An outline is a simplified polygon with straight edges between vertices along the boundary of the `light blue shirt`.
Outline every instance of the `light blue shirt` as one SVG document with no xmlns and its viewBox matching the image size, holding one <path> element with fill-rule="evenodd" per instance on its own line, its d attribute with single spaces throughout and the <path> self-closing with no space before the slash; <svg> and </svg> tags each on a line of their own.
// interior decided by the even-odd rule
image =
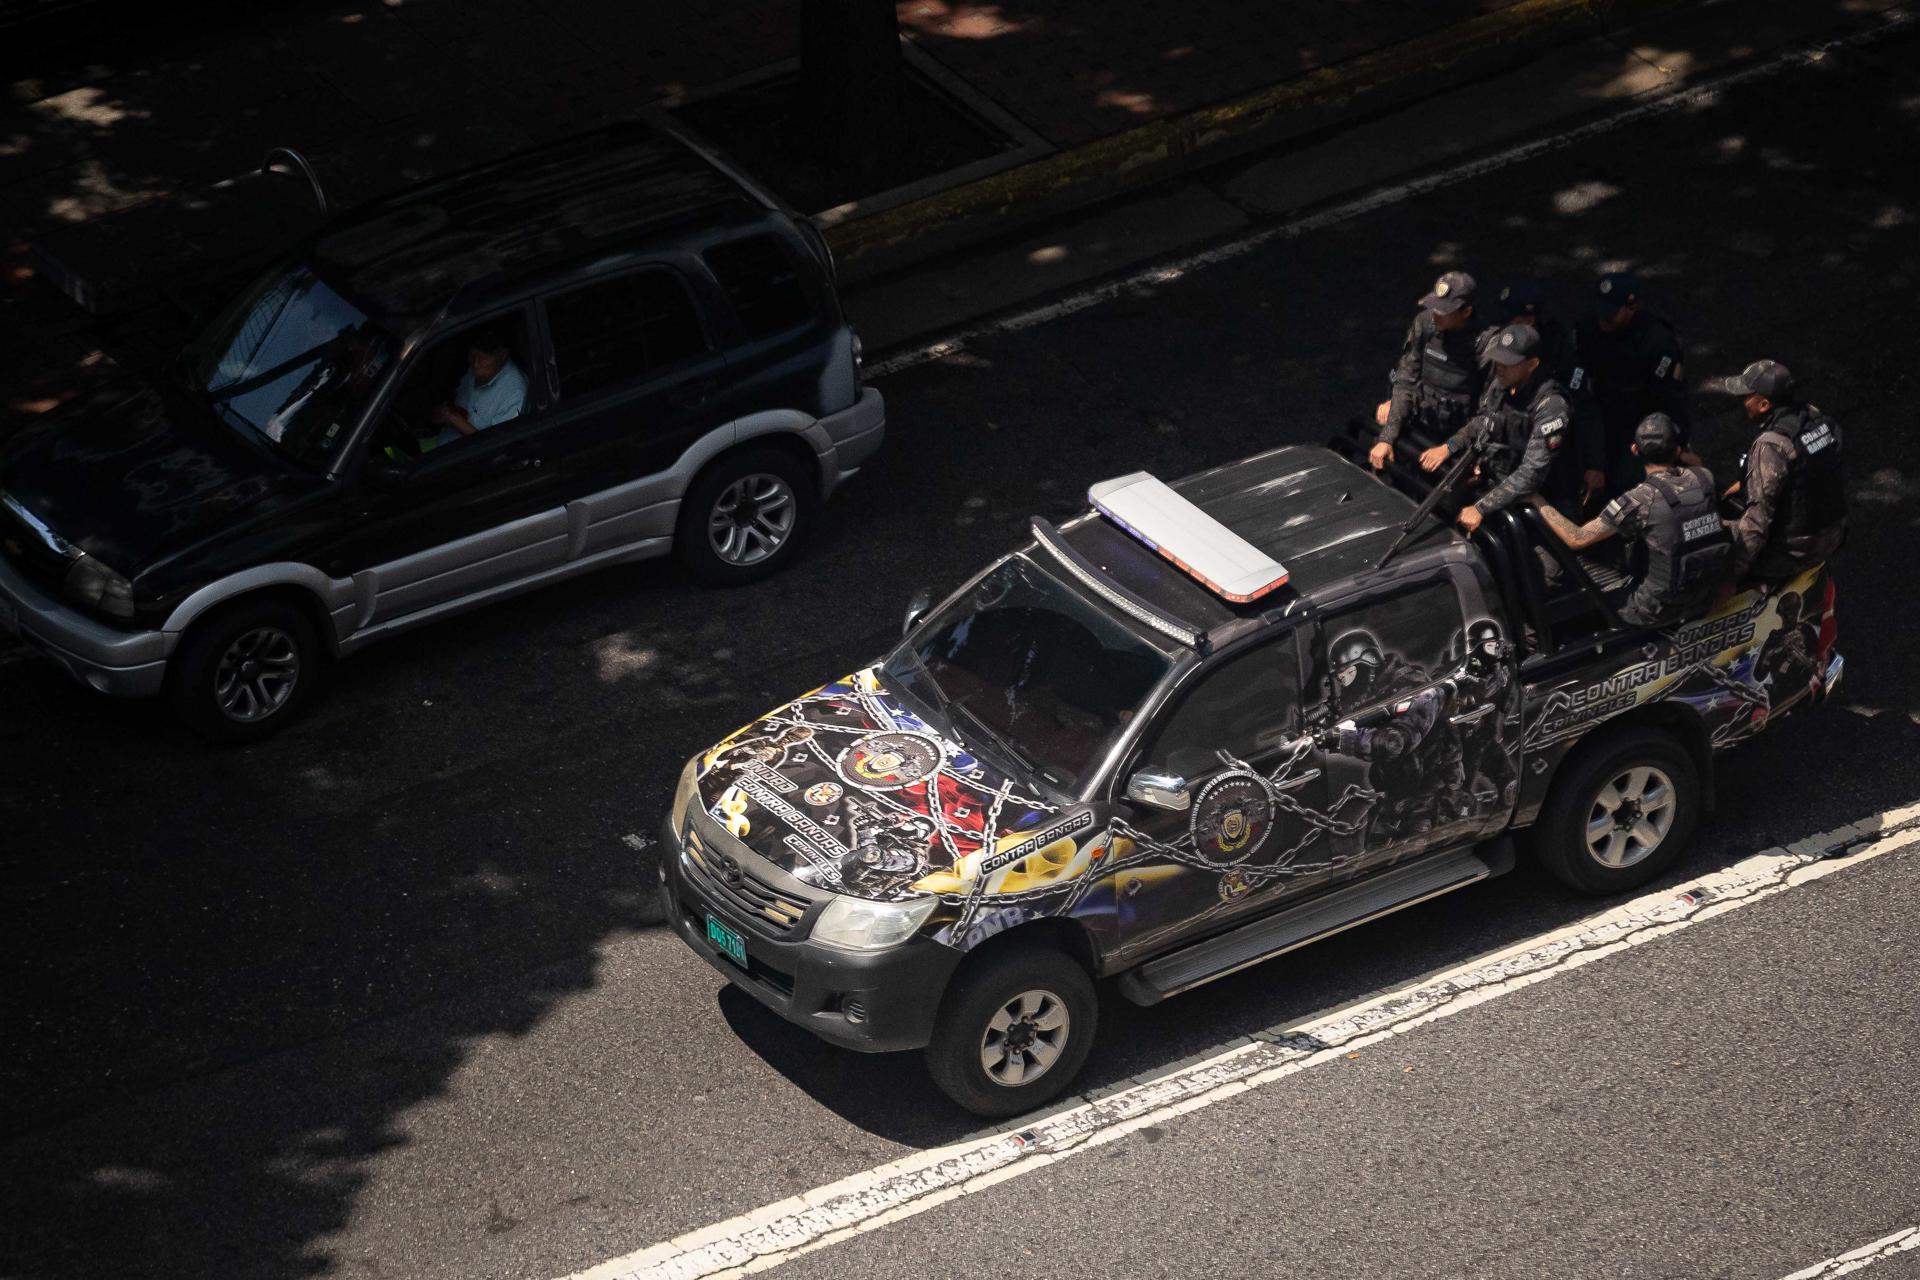
<svg viewBox="0 0 1920 1280">
<path fill-rule="evenodd" d="M 471 368 L 463 374 L 453 394 L 453 404 L 466 412 L 471 425 L 478 431 L 516 418 L 523 413 L 528 395 L 527 378 L 512 360 L 508 360 L 492 380 L 483 385 L 476 384 Z M 462 438 L 462 433 L 450 427 L 442 430 L 435 442 L 437 447 Z"/>
</svg>

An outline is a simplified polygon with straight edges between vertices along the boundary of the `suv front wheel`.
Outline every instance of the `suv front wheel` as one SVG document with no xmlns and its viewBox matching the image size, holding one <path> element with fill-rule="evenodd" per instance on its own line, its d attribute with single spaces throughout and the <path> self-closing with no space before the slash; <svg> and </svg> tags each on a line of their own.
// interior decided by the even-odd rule
<svg viewBox="0 0 1920 1280">
<path fill-rule="evenodd" d="M 1701 808 L 1699 772 L 1691 755 L 1672 735 L 1650 728 L 1633 728 L 1613 735 L 1576 759 L 1556 784 L 1533 832 L 1533 847 L 1542 864 L 1562 882 L 1587 894 L 1604 895 L 1625 892 L 1652 880 L 1674 862 L 1690 839 Z"/>
<path fill-rule="evenodd" d="M 1087 1057 L 1097 1025 L 1098 1002 L 1091 978 L 1073 958 L 1051 947 L 1023 947 L 995 953 L 962 970 L 946 999 L 933 1040 L 925 1052 L 930 1075 L 943 1093 L 968 1111 L 984 1117 L 1006 1117 L 1030 1111 L 1058 1095 L 1073 1081 Z"/>
<path fill-rule="evenodd" d="M 176 714 L 198 735 L 210 741 L 228 743 L 253 741 L 277 731 L 294 718 L 317 684 L 323 655 L 312 623 L 300 609 L 280 599 L 263 598 L 238 601 L 193 624 L 170 664 L 167 692 Z"/>
<path fill-rule="evenodd" d="M 810 532 L 817 501 L 815 487 L 805 468 L 787 452 L 771 446 L 747 447 L 724 456 L 698 477 L 683 500 L 675 548 L 692 574 L 715 585 L 735 585 L 755 581 L 781 570 L 794 556 L 803 538 Z"/>
</svg>

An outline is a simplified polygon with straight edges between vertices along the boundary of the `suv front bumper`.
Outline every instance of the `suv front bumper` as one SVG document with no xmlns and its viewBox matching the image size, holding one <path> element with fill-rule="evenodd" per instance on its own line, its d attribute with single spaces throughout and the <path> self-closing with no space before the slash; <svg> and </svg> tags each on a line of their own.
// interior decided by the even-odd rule
<svg viewBox="0 0 1920 1280">
<path fill-rule="evenodd" d="M 661 890 L 668 921 L 687 945 L 739 988 L 782 1017 L 836 1045 L 863 1052 L 886 1052 L 922 1048 L 930 1042 L 940 1001 L 962 953 L 921 936 L 880 952 L 862 953 L 813 942 L 804 936 L 819 913 L 817 904 L 785 938 L 761 928 L 705 888 L 686 870 L 680 837 L 667 820 L 661 823 Z M 749 963 L 745 969 L 719 952 L 705 937 L 708 913 L 744 936 Z M 762 873 L 772 867 L 739 847 L 727 850 L 740 861 L 753 861 Z"/>
<path fill-rule="evenodd" d="M 49 596 L 24 577 L 15 565 L 0 557 L 0 634 L 15 634 L 56 663 L 75 680 L 106 694 L 134 697 L 158 695 L 163 686 L 171 637 L 160 631 L 124 631 L 108 626 Z"/>
</svg>

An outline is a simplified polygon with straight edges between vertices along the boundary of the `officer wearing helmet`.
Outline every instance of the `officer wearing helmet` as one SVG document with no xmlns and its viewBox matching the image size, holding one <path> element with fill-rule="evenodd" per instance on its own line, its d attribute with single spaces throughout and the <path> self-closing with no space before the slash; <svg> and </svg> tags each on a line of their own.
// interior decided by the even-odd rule
<svg viewBox="0 0 1920 1280">
<path fill-rule="evenodd" d="M 1380 693 L 1427 681 L 1418 667 L 1384 655 L 1375 636 L 1360 628 L 1338 637 L 1328 653 L 1339 706 L 1363 711 L 1363 718 L 1350 718 L 1315 735 L 1323 749 L 1368 763 L 1366 786 L 1379 793 L 1369 817 L 1368 848 L 1429 829 L 1460 815 L 1452 806 L 1464 792 L 1464 771 L 1459 739 L 1446 715 L 1451 690 L 1445 683 L 1428 685 L 1402 700 L 1368 710 L 1362 710 Z"/>
<path fill-rule="evenodd" d="M 1577 330 L 1579 379 L 1595 398 L 1604 431 L 1611 493 L 1619 494 L 1639 483 L 1642 466 L 1633 456 L 1630 448 L 1638 425 L 1649 413 L 1664 413 L 1680 432 L 1680 458 L 1688 466 L 1700 463 L 1687 446 L 1691 420 L 1687 402 L 1682 342 L 1672 322 L 1642 306 L 1642 283 L 1630 272 L 1611 272 L 1598 280 L 1594 298 L 1597 313 Z"/>
<path fill-rule="evenodd" d="M 1482 618 L 1455 635 L 1455 644 L 1450 650 L 1450 684 L 1462 759 L 1462 775 L 1467 793 L 1484 812 L 1515 803 L 1519 776 L 1501 726 L 1518 714 L 1519 689 L 1509 664 L 1503 660 L 1508 652 L 1498 622 Z"/>
<path fill-rule="evenodd" d="M 1485 346 L 1494 377 L 1483 394 L 1477 415 L 1445 442 L 1421 453 L 1420 466 L 1433 473 L 1470 447 L 1484 448 L 1483 471 L 1493 487 L 1477 501 L 1463 508 L 1457 520 L 1469 533 L 1478 528 L 1484 516 L 1505 508 L 1516 501 L 1541 493 L 1557 457 L 1567 444 L 1573 411 L 1564 390 L 1543 361 L 1539 331 L 1525 324 L 1511 324 Z"/>
<path fill-rule="evenodd" d="M 1645 626 L 1666 625 L 1703 612 L 1732 574 L 1733 541 L 1718 515 L 1712 476 L 1705 467 L 1680 465 L 1681 434 L 1676 424 L 1664 414 L 1650 414 L 1636 430 L 1631 448 L 1644 468 L 1643 482 L 1609 503 L 1599 516 L 1579 528 L 1549 505 L 1535 499 L 1544 520 L 1559 539 L 1576 552 L 1617 535 L 1631 540 L 1644 555 L 1644 569 L 1625 589 L 1617 611 L 1625 622 Z"/>
<path fill-rule="evenodd" d="M 1375 417 L 1380 433 L 1368 456 L 1375 469 L 1383 468 L 1392 457 L 1394 445 L 1405 431 L 1413 430 L 1421 443 L 1442 439 L 1456 431 L 1469 418 L 1484 378 L 1477 356 L 1472 324 L 1475 280 L 1466 272 L 1454 271 L 1442 274 L 1420 304 L 1421 309 L 1409 327 L 1401 353 L 1391 373 L 1391 398 L 1377 406 Z"/>
<path fill-rule="evenodd" d="M 1743 479 L 1729 488 L 1726 496 L 1744 501 L 1740 516 L 1730 525 L 1736 545 L 1735 576 L 1780 584 L 1827 559 L 1845 540 L 1846 513 L 1839 424 L 1799 396 L 1791 372 L 1779 362 L 1763 359 L 1750 364 L 1740 375 L 1722 380 L 1721 389 L 1743 397 L 1744 410 L 1760 429 L 1742 464 Z"/>
</svg>

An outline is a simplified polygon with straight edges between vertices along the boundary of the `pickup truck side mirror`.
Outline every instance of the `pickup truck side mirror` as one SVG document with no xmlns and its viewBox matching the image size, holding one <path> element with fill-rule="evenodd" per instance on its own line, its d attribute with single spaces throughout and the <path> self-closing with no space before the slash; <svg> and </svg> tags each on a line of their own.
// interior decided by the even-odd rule
<svg viewBox="0 0 1920 1280">
<path fill-rule="evenodd" d="M 909 632 L 929 612 L 931 605 L 931 597 L 929 589 L 921 587 L 912 594 L 905 611 L 902 622 L 902 634 Z"/>
<path fill-rule="evenodd" d="M 1192 797 L 1186 780 L 1176 775 L 1147 771 L 1142 771 L 1131 775 L 1126 790 L 1127 799 L 1146 806 L 1174 812 L 1185 811 L 1191 807 Z"/>
</svg>

